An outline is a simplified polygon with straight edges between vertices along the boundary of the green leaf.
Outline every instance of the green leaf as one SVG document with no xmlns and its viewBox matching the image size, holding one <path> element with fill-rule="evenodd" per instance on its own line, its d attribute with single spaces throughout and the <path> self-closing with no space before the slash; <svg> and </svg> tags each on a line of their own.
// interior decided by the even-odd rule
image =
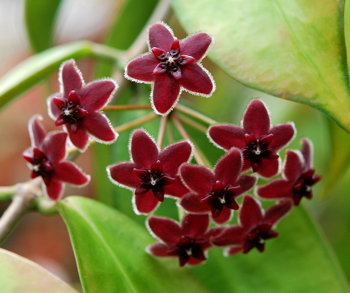
<svg viewBox="0 0 350 293">
<path fill-rule="evenodd" d="M 72 242 L 83 287 L 85 292 L 102 292 L 106 293 L 113 292 L 147 293 L 162 292 L 190 292 L 207 292 L 204 288 L 184 270 L 177 267 L 177 263 L 170 260 L 158 260 L 148 255 L 145 251 L 145 247 L 154 241 L 147 233 L 146 229 L 141 227 L 119 212 L 93 200 L 79 197 L 68 197 L 59 203 L 59 211 L 67 226 Z"/>
<path fill-rule="evenodd" d="M 233 77 L 250 87 L 256 88 L 279 97 L 311 105 L 326 113 L 334 119 L 346 130 L 350 132 L 350 101 L 343 32 L 343 1 L 323 1 L 321 5 L 319 0 L 272 0 L 268 1 L 256 0 L 224 0 L 220 1 L 202 0 L 173 0 L 173 6 L 181 22 L 189 32 L 205 31 L 214 37 L 215 42 L 210 51 L 210 55 L 214 61 Z"/>
<path fill-rule="evenodd" d="M 349 288 L 341 271 L 328 246 L 303 208 L 298 207 L 288 217 L 281 222 L 277 229 L 280 234 L 278 238 L 266 241 L 266 252 L 260 253 L 256 250 L 243 254 L 236 255 L 229 258 L 224 258 L 221 251 L 211 251 L 208 262 L 202 266 L 197 267 L 191 270 L 205 286 L 211 289 L 211 292 L 217 292 L 218 288 L 223 292 L 247 293 L 251 292 L 258 293 L 268 292 L 273 293 L 289 292 L 308 293 L 312 292 L 323 293 L 342 293 L 349 292 Z"/>
<path fill-rule="evenodd" d="M 56 16 L 61 0 L 25 0 L 25 18 L 27 33 L 32 47 L 35 51 L 39 52 L 44 50 L 50 47 L 52 43 L 52 37 Z"/>
<path fill-rule="evenodd" d="M 31 261 L 6 250 L 0 249 L 0 273 L 1 293 L 19 293 L 23 292 L 30 293 L 47 293 L 48 289 L 52 293 L 78 293 L 75 290 L 46 270 L 35 263 Z"/>
<path fill-rule="evenodd" d="M 94 56 L 98 58 L 105 58 L 117 61 L 119 57 L 119 52 L 110 48 L 106 47 L 102 45 L 86 41 L 82 41 L 80 42 L 72 43 L 65 45 L 55 47 L 33 56 L 27 59 L 18 65 L 0 80 L 0 108 L 8 103 L 40 81 L 59 68 L 60 64 L 64 61 L 71 58 L 80 58 L 90 56 Z"/>
</svg>

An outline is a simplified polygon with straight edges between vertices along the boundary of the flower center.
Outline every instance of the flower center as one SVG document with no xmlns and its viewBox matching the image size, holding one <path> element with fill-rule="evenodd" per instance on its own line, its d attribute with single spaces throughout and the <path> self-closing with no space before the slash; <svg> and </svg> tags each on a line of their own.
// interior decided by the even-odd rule
<svg viewBox="0 0 350 293">
<path fill-rule="evenodd" d="M 165 73 L 169 73 L 176 79 L 180 79 L 182 75 L 181 71 L 181 67 L 188 65 L 196 61 L 196 59 L 190 56 L 180 54 L 180 45 L 179 40 L 174 40 L 170 50 L 169 51 L 165 51 L 159 48 L 152 48 L 152 51 L 155 57 L 159 60 L 159 64 L 156 67 L 153 72 L 154 75 L 160 75 Z"/>
<path fill-rule="evenodd" d="M 179 257 L 180 266 L 184 266 L 188 261 L 191 257 L 201 260 L 205 260 L 206 258 L 203 251 L 203 247 L 204 241 L 201 239 L 196 239 L 186 236 L 182 236 L 179 243 L 177 244 L 175 249 L 174 250 L 174 254 L 178 255 Z"/>
<path fill-rule="evenodd" d="M 273 134 L 264 135 L 258 139 L 251 135 L 247 134 L 245 136 L 246 147 L 243 148 L 243 154 L 244 158 L 250 161 L 254 172 L 258 171 L 260 167 L 260 163 L 263 158 L 268 159 L 277 159 L 278 155 L 270 148 L 270 144 L 273 138 Z"/>
<path fill-rule="evenodd" d="M 34 147 L 33 152 L 33 157 L 32 157 L 30 162 L 32 171 L 31 177 L 34 178 L 40 176 L 44 178 L 47 178 L 51 176 L 53 172 L 53 166 L 46 156 L 40 149 Z"/>
<path fill-rule="evenodd" d="M 224 206 L 228 208 L 237 210 L 239 207 L 236 201 L 235 202 L 235 198 L 240 192 L 240 186 L 223 185 L 218 179 L 213 186 L 212 189 L 202 200 L 207 202 L 210 205 L 212 214 L 214 218 L 218 217 L 221 213 Z"/>
<path fill-rule="evenodd" d="M 261 252 L 263 252 L 265 248 L 265 240 L 277 237 L 278 233 L 272 230 L 270 225 L 264 224 L 256 227 L 249 231 L 246 237 L 245 244 L 244 242 L 243 249 L 243 253 L 248 253 L 251 249 L 256 248 Z"/>
<path fill-rule="evenodd" d="M 53 101 L 58 108 L 62 111 L 61 113 L 56 120 L 55 123 L 58 126 L 64 124 L 68 124 L 75 125 L 85 117 L 88 113 L 88 111 L 82 108 L 80 104 L 80 99 L 76 91 L 72 90 L 68 95 L 68 96 L 67 100 L 63 100 L 56 97 Z"/>
<path fill-rule="evenodd" d="M 140 178 L 139 187 L 135 190 L 136 195 L 143 194 L 151 190 L 156 198 L 160 201 L 164 201 L 164 187 L 167 185 L 175 182 L 176 178 L 172 177 L 167 174 L 163 172 L 163 167 L 161 162 L 157 161 L 152 165 L 150 169 L 144 169 L 134 168 L 133 172 L 136 176 Z"/>
<path fill-rule="evenodd" d="M 298 205 L 303 197 L 305 197 L 311 199 L 312 197 L 312 186 L 317 183 L 320 179 L 320 176 L 315 175 L 315 169 L 311 169 L 305 172 L 298 178 L 293 187 L 293 200 L 296 206 L 297 205 Z"/>
</svg>

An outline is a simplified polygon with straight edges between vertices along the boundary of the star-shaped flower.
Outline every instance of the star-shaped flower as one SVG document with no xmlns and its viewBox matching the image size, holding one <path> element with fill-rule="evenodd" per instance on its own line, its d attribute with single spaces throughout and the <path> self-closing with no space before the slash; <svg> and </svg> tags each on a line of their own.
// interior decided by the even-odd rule
<svg viewBox="0 0 350 293">
<path fill-rule="evenodd" d="M 110 79 L 102 79 L 85 84 L 81 73 L 72 59 L 62 64 L 59 72 L 60 92 L 54 95 L 48 99 L 49 113 L 52 119 L 54 119 L 56 126 L 64 125 L 68 133 L 70 141 L 80 150 L 84 150 L 87 146 L 90 134 L 100 141 L 107 143 L 111 143 L 115 141 L 118 136 L 110 124 L 106 116 L 98 111 L 107 104 L 117 88 L 116 82 Z"/>
<path fill-rule="evenodd" d="M 257 192 L 259 196 L 270 199 L 281 198 L 287 198 L 292 200 L 295 205 L 299 205 L 302 198 L 305 197 L 311 200 L 312 196 L 312 186 L 318 182 L 322 177 L 315 175 L 315 171 L 312 167 L 312 144 L 308 139 L 304 138 L 302 141 L 302 149 L 301 154 L 299 151 L 289 150 L 287 151 L 286 160 L 284 168 L 284 179 L 277 179 L 265 185 L 258 188 Z"/>
<path fill-rule="evenodd" d="M 233 148 L 219 160 L 213 173 L 205 167 L 201 166 L 195 166 L 187 164 L 182 165 L 180 169 L 180 177 L 191 192 L 185 195 L 181 200 L 180 204 L 188 211 L 194 213 L 203 213 L 211 212 L 214 221 L 220 224 L 226 222 L 230 219 L 233 210 L 239 209 L 236 199 L 239 195 L 253 187 L 256 181 L 255 177 L 247 175 L 239 176 L 242 168 L 242 156 L 239 149 Z"/>
<path fill-rule="evenodd" d="M 243 119 L 243 128 L 234 125 L 228 124 L 215 125 L 210 127 L 208 133 L 213 142 L 222 148 L 228 150 L 232 147 L 236 147 L 242 150 L 244 158 L 244 162 L 243 171 L 251 168 L 260 175 L 266 177 L 270 177 L 278 173 L 279 163 L 277 151 L 287 144 L 293 137 L 295 132 L 293 123 L 279 124 L 272 127 L 270 123 L 270 116 L 266 107 L 260 99 L 255 99 L 251 101 L 246 110 Z"/>
<path fill-rule="evenodd" d="M 32 146 L 26 150 L 23 154 L 24 159 L 29 163 L 28 166 L 32 170 L 31 175 L 32 178 L 41 177 L 43 181 L 44 190 L 50 199 L 54 200 L 58 200 L 63 192 L 64 182 L 76 185 L 84 185 L 89 182 L 90 177 L 82 172 L 76 165 L 71 162 L 64 160 L 66 156 L 66 142 L 67 134 L 64 132 L 52 132 L 47 134 L 38 121 L 38 117 L 34 116 L 29 122 L 29 131 Z"/>
<path fill-rule="evenodd" d="M 264 212 L 257 200 L 250 196 L 245 196 L 239 216 L 240 221 L 240 225 L 231 226 L 224 229 L 222 233 L 213 239 L 213 243 L 218 246 L 229 246 L 226 252 L 227 255 L 231 255 L 243 251 L 243 253 L 248 253 L 251 249 L 256 248 L 261 252 L 263 252 L 265 248 L 265 241 L 269 239 L 277 237 L 278 233 L 273 230 L 278 221 L 288 213 L 292 206 L 291 202 L 287 200 L 279 202 L 279 203 L 269 208 Z"/>
<path fill-rule="evenodd" d="M 214 82 L 209 72 L 203 68 L 200 63 L 213 39 L 207 33 L 198 33 L 180 41 L 174 37 L 172 30 L 166 25 L 162 23 L 153 24 L 149 29 L 149 48 L 152 52 L 133 59 L 126 67 L 125 77 L 131 80 L 148 83 L 154 83 L 152 88 L 151 99 L 152 106 L 155 112 L 162 115 L 168 114 L 176 104 L 180 95 L 182 89 L 191 93 L 209 97 L 215 89 Z"/>
<path fill-rule="evenodd" d="M 130 154 L 133 162 L 124 162 L 109 166 L 107 170 L 113 183 L 119 184 L 128 188 L 135 189 L 134 203 L 135 209 L 137 213 L 148 213 L 154 210 L 164 199 L 165 194 L 177 197 L 181 197 L 189 191 L 183 184 L 178 176 L 178 170 L 180 165 L 190 159 L 192 151 L 192 147 L 190 143 L 186 141 L 179 142 L 168 146 L 160 152 L 152 138 L 144 130 L 136 130 L 132 135 L 130 146 Z"/>
<path fill-rule="evenodd" d="M 211 238 L 222 232 L 220 228 L 212 228 L 208 230 L 209 222 L 209 216 L 204 214 L 200 215 L 188 214 L 182 220 L 181 226 L 176 222 L 170 219 L 166 218 L 151 216 L 148 220 L 149 231 L 162 241 L 152 245 L 147 249 L 150 254 L 160 257 L 178 257 L 180 266 L 184 266 L 185 264 L 196 265 L 206 260 L 206 250 L 211 247 Z"/>
</svg>

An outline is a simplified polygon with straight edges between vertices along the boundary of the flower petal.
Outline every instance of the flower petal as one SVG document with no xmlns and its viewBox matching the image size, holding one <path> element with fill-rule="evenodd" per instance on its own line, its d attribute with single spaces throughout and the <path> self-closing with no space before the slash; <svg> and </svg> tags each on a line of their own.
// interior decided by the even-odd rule
<svg viewBox="0 0 350 293">
<path fill-rule="evenodd" d="M 117 137 L 117 135 L 113 128 L 110 124 L 108 118 L 104 115 L 98 112 L 94 112 L 84 117 L 83 121 L 83 125 L 89 133 L 98 139 L 103 141 L 106 142 L 113 142 Z"/>
<path fill-rule="evenodd" d="M 258 195 L 263 198 L 269 199 L 280 198 L 289 197 L 291 196 L 292 188 L 292 183 L 284 179 L 277 179 L 263 186 L 258 187 L 257 192 Z"/>
<path fill-rule="evenodd" d="M 230 247 L 225 253 L 225 255 L 230 256 L 234 255 L 241 252 L 243 250 L 243 246 L 233 246 L 235 247 Z"/>
<path fill-rule="evenodd" d="M 63 192 L 63 188 L 64 186 L 62 182 L 54 178 L 51 178 L 51 179 L 45 182 L 45 186 L 46 192 L 49 198 L 53 200 L 58 200 L 61 196 Z"/>
<path fill-rule="evenodd" d="M 191 190 L 201 195 L 210 192 L 212 187 L 215 182 L 214 176 L 210 170 L 203 166 L 196 166 L 188 164 L 185 164 L 180 167 L 180 174 L 181 178 L 187 187 Z"/>
<path fill-rule="evenodd" d="M 166 243 L 170 243 L 173 244 L 177 243 L 180 239 L 181 235 L 181 229 L 178 223 L 170 219 L 161 217 L 151 216 L 148 220 L 148 225 L 151 231 L 161 240 Z"/>
<path fill-rule="evenodd" d="M 270 119 L 268 111 L 265 105 L 262 101 L 258 99 L 253 99 L 249 104 L 245 112 L 243 120 L 243 127 L 246 132 L 258 138 L 268 133 L 270 126 Z"/>
<path fill-rule="evenodd" d="M 153 211 L 157 207 L 159 203 L 158 199 L 154 196 L 152 191 L 150 190 L 147 192 L 142 194 L 134 195 L 134 198 L 135 208 L 138 213 L 147 214 Z"/>
<path fill-rule="evenodd" d="M 284 169 L 284 174 L 288 180 L 288 181 L 293 182 L 295 182 L 303 172 L 305 169 L 305 163 L 302 156 L 299 151 L 287 150 L 286 155 L 286 159 Z"/>
<path fill-rule="evenodd" d="M 244 197 L 243 204 L 239 216 L 241 225 L 246 229 L 248 230 L 253 227 L 260 224 L 261 220 L 263 219 L 263 215 L 261 207 L 257 200 L 252 197 L 248 195 Z"/>
<path fill-rule="evenodd" d="M 42 143 L 41 150 L 45 153 L 48 158 L 50 162 L 54 163 L 60 161 L 65 158 L 66 152 L 66 142 L 67 134 L 64 132 L 51 132 L 51 133 L 47 135 Z"/>
<path fill-rule="evenodd" d="M 284 124 L 280 124 L 276 125 L 271 129 L 270 133 L 273 134 L 273 138 L 270 145 L 270 148 L 276 151 L 288 144 L 290 140 L 294 137 L 295 132 L 295 128 L 293 123 L 288 123 Z"/>
<path fill-rule="evenodd" d="M 154 109 L 157 113 L 165 115 L 175 106 L 179 97 L 180 91 L 180 86 L 178 81 L 169 74 L 166 73 L 156 77 L 152 92 L 152 105 Z"/>
<path fill-rule="evenodd" d="M 148 168 L 149 169 L 153 163 L 157 161 L 158 155 L 158 149 L 155 143 L 151 137 L 143 130 L 137 130 L 132 134 L 131 145 L 131 155 L 133 160 L 138 167 Z"/>
<path fill-rule="evenodd" d="M 176 182 L 166 185 L 165 185 L 164 189 L 164 193 L 169 195 L 181 198 L 183 196 L 189 192 L 189 191 L 186 187 L 182 182 L 179 177 L 176 177 Z"/>
<path fill-rule="evenodd" d="M 187 264 L 192 266 L 197 265 L 205 261 L 206 261 L 206 259 L 202 259 L 194 258 L 192 255 L 189 260 L 188 259 Z"/>
<path fill-rule="evenodd" d="M 135 164 L 131 162 L 123 162 L 107 167 L 107 170 L 109 174 L 111 179 L 113 179 L 116 183 L 127 186 L 127 187 L 131 187 L 135 188 L 139 186 L 140 179 L 135 175 L 133 171 L 135 167 Z"/>
<path fill-rule="evenodd" d="M 62 94 L 58 94 L 58 93 L 51 96 L 47 99 L 48 113 L 50 117 L 54 120 L 62 113 L 62 110 L 58 108 L 58 106 L 54 103 L 54 99 L 56 98 L 63 99 L 63 98 L 59 96 Z"/>
<path fill-rule="evenodd" d="M 228 150 L 232 147 L 236 147 L 241 148 L 245 147 L 244 130 L 241 128 L 237 126 L 228 124 L 222 124 L 220 125 L 215 125 L 210 127 L 208 131 L 209 136 L 213 141 L 215 143 L 226 150 Z"/>
<path fill-rule="evenodd" d="M 80 90 L 76 92 L 80 98 L 80 103 L 83 108 L 88 111 L 91 112 L 99 110 L 107 104 L 111 96 L 117 88 L 117 83 L 112 80 L 104 79 L 106 80 L 99 80 L 89 83 Z"/>
<path fill-rule="evenodd" d="M 193 63 L 188 65 L 181 68 L 182 77 L 180 81 L 181 85 L 187 90 L 194 93 L 201 94 L 207 96 L 211 95 L 214 89 L 214 83 L 211 75 L 198 64 L 197 63 Z"/>
<path fill-rule="evenodd" d="M 305 164 L 307 169 L 311 169 L 312 165 L 312 161 L 313 147 L 312 142 L 307 138 L 301 138 L 302 146 L 301 152 L 304 158 Z"/>
<path fill-rule="evenodd" d="M 85 128 L 84 128 L 79 124 L 74 126 L 78 127 L 75 129 L 69 124 L 65 124 L 66 129 L 69 135 L 69 138 L 72 144 L 76 147 L 81 150 L 84 150 L 88 144 L 89 136 Z"/>
<path fill-rule="evenodd" d="M 183 163 L 188 161 L 191 155 L 192 151 L 192 147 L 190 143 L 186 141 L 182 141 L 168 146 L 163 150 L 160 153 L 158 158 L 162 163 L 164 173 L 165 172 L 171 175 L 177 175 L 178 173 L 179 166 Z"/>
<path fill-rule="evenodd" d="M 212 37 L 205 33 L 198 33 L 188 37 L 181 42 L 180 46 L 182 55 L 188 55 L 193 57 L 198 60 L 200 60 L 205 54 L 208 48 L 212 41 Z"/>
<path fill-rule="evenodd" d="M 65 98 L 67 98 L 69 93 L 73 90 L 77 90 L 81 88 L 82 87 L 84 82 L 80 70 L 78 69 L 74 60 L 68 60 L 62 64 L 59 74 L 59 78 L 61 85 L 62 90 L 61 91 L 63 94 Z"/>
<path fill-rule="evenodd" d="M 279 167 L 279 160 L 277 159 L 268 159 L 262 158 L 261 162 L 260 163 L 260 167 L 257 173 L 264 177 L 271 177 L 275 175 L 278 171 Z"/>
<path fill-rule="evenodd" d="M 192 193 L 188 193 L 181 199 L 180 204 L 183 208 L 189 212 L 196 213 L 207 213 L 211 211 L 210 205 L 200 199 L 203 197 L 201 197 L 196 194 Z"/>
<path fill-rule="evenodd" d="M 153 72 L 159 63 L 159 62 L 156 57 L 152 54 L 147 54 L 136 58 L 129 62 L 127 66 L 126 67 L 126 73 L 127 77 L 138 80 L 148 82 L 154 81 L 154 77 Z"/>
<path fill-rule="evenodd" d="M 170 28 L 160 23 L 159 23 L 152 25 L 149 29 L 149 43 L 150 49 L 154 47 L 156 47 L 164 50 L 165 51 L 169 51 L 173 43 L 174 39 L 173 34 Z"/>
<path fill-rule="evenodd" d="M 183 235 L 191 237 L 196 237 L 201 236 L 207 231 L 209 224 L 209 216 L 206 214 L 188 214 L 183 218 L 182 223 L 182 231 Z"/>
<path fill-rule="evenodd" d="M 233 226 L 226 228 L 224 228 L 223 232 L 213 239 L 212 241 L 214 245 L 221 246 L 233 245 L 242 243 L 245 237 L 245 230 L 240 226 L 235 225 L 237 226 Z"/>
<path fill-rule="evenodd" d="M 226 154 L 220 159 L 215 167 L 215 179 L 218 180 L 225 186 L 229 184 L 234 184 L 237 180 L 242 168 L 242 155 L 239 149 L 233 148 Z"/>
<path fill-rule="evenodd" d="M 230 220 L 232 214 L 232 210 L 224 206 L 219 216 L 217 217 L 213 217 L 214 222 L 218 224 L 222 224 Z"/>
<path fill-rule="evenodd" d="M 82 172 L 76 165 L 71 162 L 66 161 L 62 161 L 64 162 L 60 162 L 56 167 L 55 165 L 55 177 L 56 177 L 60 180 L 65 182 L 77 185 L 83 185 L 89 182 L 90 178 L 90 177 Z"/>
<path fill-rule="evenodd" d="M 39 148 L 43 141 L 46 135 L 46 131 L 45 130 L 39 122 L 39 119 L 42 119 L 42 117 L 38 115 L 34 115 L 29 121 L 28 126 L 31 143 L 33 147 L 37 147 Z"/>
<path fill-rule="evenodd" d="M 292 206 L 292 202 L 289 200 L 284 200 L 266 210 L 266 211 L 263 222 L 273 226 L 275 224 L 291 210 Z"/>
<path fill-rule="evenodd" d="M 253 176 L 247 175 L 243 175 L 239 177 L 236 183 L 236 184 L 240 186 L 241 192 L 239 193 L 243 193 L 247 191 L 252 188 L 255 184 L 257 180 L 257 178 Z"/>
<path fill-rule="evenodd" d="M 173 254 L 169 253 L 169 248 L 166 244 L 157 242 L 151 245 L 147 248 L 147 251 L 151 254 L 158 257 L 162 257 L 175 256 L 174 252 Z"/>
</svg>

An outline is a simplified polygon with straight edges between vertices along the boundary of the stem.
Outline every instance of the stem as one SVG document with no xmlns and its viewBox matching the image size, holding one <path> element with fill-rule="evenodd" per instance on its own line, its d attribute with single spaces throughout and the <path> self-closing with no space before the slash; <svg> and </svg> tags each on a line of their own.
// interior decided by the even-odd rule
<svg viewBox="0 0 350 293">
<path fill-rule="evenodd" d="M 218 123 L 216 121 L 208 117 L 203 114 L 189 108 L 183 105 L 179 104 L 175 107 L 175 109 L 180 111 L 193 117 L 204 122 L 205 123 L 210 125 Z"/>
<path fill-rule="evenodd" d="M 4 241 L 11 231 L 13 229 L 20 219 L 25 213 L 32 205 L 40 190 L 38 186 L 40 182 L 40 178 L 24 183 L 17 185 L 17 189 L 16 193 L 13 198 L 11 203 L 0 219 L 0 243 Z"/>
<path fill-rule="evenodd" d="M 125 131 L 152 120 L 158 116 L 153 112 L 145 116 L 130 122 L 124 124 L 117 127 L 115 127 L 115 131 L 120 133 L 121 132 Z"/>
<path fill-rule="evenodd" d="M 158 134 L 157 145 L 160 150 L 162 147 L 165 132 L 167 123 L 167 116 L 162 116 L 159 130 Z"/>
<path fill-rule="evenodd" d="M 150 110 L 151 108 L 151 106 L 149 105 L 109 105 L 111 106 L 106 106 L 101 110 L 106 111 L 115 111 L 132 110 Z"/>
<path fill-rule="evenodd" d="M 7 201 L 11 200 L 14 194 L 16 193 L 17 187 L 18 186 L 15 185 L 11 186 L 4 186 L 0 187 L 0 201 Z"/>
<path fill-rule="evenodd" d="M 183 137 L 184 138 L 188 140 L 194 144 L 193 141 L 181 123 L 175 113 L 173 113 L 171 117 L 172 117 L 173 120 L 175 125 Z M 207 166 L 208 165 L 207 163 L 202 156 L 203 155 L 199 153 L 197 148 L 196 146 L 193 150 L 193 154 L 195 159 L 199 165 Z"/>
<path fill-rule="evenodd" d="M 147 46 L 148 28 L 148 26 L 165 18 L 169 12 L 170 8 L 170 0 L 161 0 L 156 7 L 144 28 L 127 51 L 125 55 L 125 59 L 129 59 L 133 58 L 146 50 Z"/>
<path fill-rule="evenodd" d="M 184 122 L 189 125 L 198 130 L 204 133 L 205 135 L 207 132 L 207 128 L 201 124 L 199 123 L 198 123 L 190 118 L 185 116 L 181 114 L 177 114 L 177 115 L 180 120 L 180 121 Z"/>
</svg>

